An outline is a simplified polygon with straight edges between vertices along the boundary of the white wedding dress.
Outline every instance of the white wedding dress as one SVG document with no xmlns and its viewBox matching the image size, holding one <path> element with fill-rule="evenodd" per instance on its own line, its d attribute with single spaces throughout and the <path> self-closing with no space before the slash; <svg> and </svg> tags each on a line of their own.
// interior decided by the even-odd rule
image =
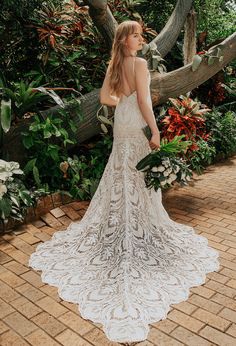
<svg viewBox="0 0 236 346">
<path fill-rule="evenodd" d="M 136 91 L 129 96 L 123 95 L 116 108 L 114 118 L 113 145 L 111 153 L 98 187 L 82 220 L 71 224 L 67 230 L 56 232 L 51 239 L 39 245 L 30 258 L 29 264 L 32 268 L 42 271 L 42 281 L 59 288 L 59 296 L 66 301 L 77 303 L 82 317 L 103 325 L 103 329 L 109 341 L 122 342 L 137 342 L 147 339 L 150 324 L 166 318 L 171 305 L 188 299 L 189 288 L 203 284 L 206 278 L 206 273 L 219 270 L 218 252 L 209 246 L 206 238 L 195 233 L 192 227 L 177 223 L 170 219 L 162 204 L 160 188 L 157 192 L 146 188 L 143 173 L 134 168 L 138 162 L 151 151 L 148 142 L 141 128 L 146 125 L 138 105 Z M 148 99 L 151 105 L 150 89 Z"/>
</svg>

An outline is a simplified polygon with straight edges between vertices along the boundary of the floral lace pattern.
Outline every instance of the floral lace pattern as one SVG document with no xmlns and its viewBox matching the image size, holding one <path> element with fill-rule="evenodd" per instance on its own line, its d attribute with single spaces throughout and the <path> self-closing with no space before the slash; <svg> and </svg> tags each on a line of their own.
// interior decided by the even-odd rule
<svg viewBox="0 0 236 346">
<path fill-rule="evenodd" d="M 151 151 L 147 140 L 141 129 L 145 124 L 137 103 L 136 92 L 128 97 L 122 98 L 115 111 L 114 136 L 112 151 L 97 189 L 82 220 L 71 224 L 66 231 L 57 231 L 51 239 L 39 245 L 30 258 L 29 266 L 42 272 L 42 281 L 58 288 L 59 296 L 66 301 L 77 303 L 82 317 L 103 325 L 103 329 L 108 339 L 117 342 L 137 342 L 147 339 L 150 324 L 166 318 L 171 305 L 186 300 L 189 295 L 189 288 L 204 283 L 208 272 L 219 270 L 218 252 L 209 246 L 206 238 L 196 234 L 192 227 L 177 223 L 170 219 L 162 204 L 161 191 L 148 190 L 145 186 L 143 174 L 135 168 L 137 162 Z"/>
</svg>

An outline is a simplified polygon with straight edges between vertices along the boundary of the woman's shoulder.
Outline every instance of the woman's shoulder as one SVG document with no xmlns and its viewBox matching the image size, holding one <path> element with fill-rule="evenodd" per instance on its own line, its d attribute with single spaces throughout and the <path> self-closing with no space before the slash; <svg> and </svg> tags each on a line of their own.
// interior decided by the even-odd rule
<svg viewBox="0 0 236 346">
<path fill-rule="evenodd" d="M 140 67 L 144 67 L 142 68 L 147 69 L 147 60 L 143 58 L 139 57 L 135 57 L 135 65 L 140 68 Z"/>
<path fill-rule="evenodd" d="M 143 65 L 147 64 L 147 60 L 143 58 L 135 56 L 136 57 L 132 56 L 128 56 L 123 59 L 126 61 L 135 61 L 135 63 L 141 64 L 145 64 Z"/>
</svg>

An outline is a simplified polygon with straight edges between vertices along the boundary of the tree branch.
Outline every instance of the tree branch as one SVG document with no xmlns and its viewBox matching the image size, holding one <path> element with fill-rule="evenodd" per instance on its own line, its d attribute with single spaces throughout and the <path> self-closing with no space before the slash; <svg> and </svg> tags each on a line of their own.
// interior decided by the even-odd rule
<svg viewBox="0 0 236 346">
<path fill-rule="evenodd" d="M 157 45 L 157 48 L 162 58 L 163 57 L 171 50 L 171 49 L 175 44 L 178 37 L 184 25 L 187 16 L 191 8 L 193 1 L 194 0 L 178 0 L 178 1 L 170 17 L 165 26 L 161 31 L 150 43 L 153 42 Z"/>
<path fill-rule="evenodd" d="M 211 65 L 209 65 L 203 60 L 197 70 L 193 72 L 191 68 L 192 62 L 178 69 L 165 74 L 154 72 L 152 76 L 151 89 L 153 97 L 153 105 L 165 102 L 170 97 L 174 98 L 186 93 L 192 90 L 203 83 L 214 75 L 219 71 L 231 61 L 236 58 L 236 33 L 234 33 L 220 43 L 214 46 L 209 49 L 208 53 L 216 55 L 217 47 L 220 47 L 222 51 L 224 57 L 221 63 L 218 59 Z"/>
</svg>

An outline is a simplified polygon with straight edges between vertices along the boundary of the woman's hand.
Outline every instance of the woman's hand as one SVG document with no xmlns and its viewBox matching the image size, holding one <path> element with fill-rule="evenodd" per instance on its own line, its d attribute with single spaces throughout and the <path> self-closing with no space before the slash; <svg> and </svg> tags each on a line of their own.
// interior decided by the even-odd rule
<svg viewBox="0 0 236 346">
<path fill-rule="evenodd" d="M 155 149 L 160 148 L 160 135 L 158 134 L 153 134 L 150 141 L 149 140 L 149 145 L 152 150 Z"/>
</svg>

